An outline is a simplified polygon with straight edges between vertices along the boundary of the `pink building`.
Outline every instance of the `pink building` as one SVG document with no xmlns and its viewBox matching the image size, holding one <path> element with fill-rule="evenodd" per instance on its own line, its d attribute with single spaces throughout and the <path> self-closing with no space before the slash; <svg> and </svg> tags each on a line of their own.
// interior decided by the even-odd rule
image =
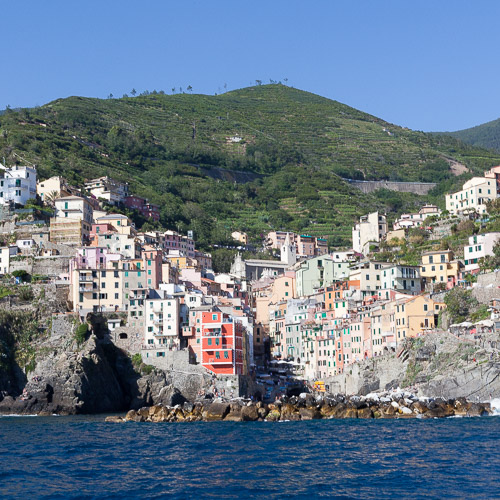
<svg viewBox="0 0 500 500">
<path fill-rule="evenodd" d="M 159 221 L 160 217 L 160 213 L 159 206 L 155 205 L 151 203 L 146 199 L 135 195 L 131 195 L 124 198 L 124 205 L 128 208 L 137 210 L 142 215 L 146 218 L 155 221 Z"/>
<path fill-rule="evenodd" d="M 184 236 L 172 231 L 166 231 L 164 235 L 164 247 L 169 253 L 173 250 L 172 254 L 176 251 L 180 252 L 181 255 L 186 256 L 191 258 L 195 258 L 195 244 L 194 240 L 186 236 Z"/>
<path fill-rule="evenodd" d="M 107 262 L 116 262 L 121 259 L 121 255 L 117 253 L 111 253 L 107 248 L 94 246 L 90 247 L 84 247 L 77 249 L 77 254 L 69 261 L 70 276 L 70 280 L 73 274 L 72 271 L 75 269 L 107 269 Z"/>
<path fill-rule="evenodd" d="M 147 288 L 157 289 L 162 280 L 163 251 L 156 249 L 150 247 L 146 247 L 142 251 L 142 257 L 147 278 Z"/>
</svg>

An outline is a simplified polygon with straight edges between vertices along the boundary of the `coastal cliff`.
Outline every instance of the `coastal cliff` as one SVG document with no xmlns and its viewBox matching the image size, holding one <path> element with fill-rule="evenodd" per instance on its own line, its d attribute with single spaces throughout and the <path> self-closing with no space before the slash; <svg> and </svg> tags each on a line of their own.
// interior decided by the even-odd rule
<svg viewBox="0 0 500 500">
<path fill-rule="evenodd" d="M 89 414 L 121 411 L 157 404 L 178 404 L 195 398 L 199 391 L 211 387 L 211 377 L 196 366 L 182 365 L 182 370 L 160 370 L 134 361 L 125 351 L 115 346 L 105 334 L 97 327 L 83 338 L 77 338 L 78 324 L 71 315 L 54 316 L 44 329 L 39 326 L 42 320 L 36 311 L 18 312 L 9 314 L 0 330 L 2 346 L 0 372 L 0 414 Z M 32 329 L 29 341 L 23 344 L 20 339 L 30 324 Z"/>
<path fill-rule="evenodd" d="M 344 373 L 326 380 L 331 392 L 365 395 L 372 392 L 397 388 L 408 388 L 422 396 L 433 398 L 465 398 L 469 400 L 482 401 L 500 397 L 500 343 L 495 336 L 485 337 L 478 342 L 466 336 L 457 337 L 447 332 L 441 331 L 405 341 L 396 352 L 354 364 L 346 369 Z"/>
</svg>

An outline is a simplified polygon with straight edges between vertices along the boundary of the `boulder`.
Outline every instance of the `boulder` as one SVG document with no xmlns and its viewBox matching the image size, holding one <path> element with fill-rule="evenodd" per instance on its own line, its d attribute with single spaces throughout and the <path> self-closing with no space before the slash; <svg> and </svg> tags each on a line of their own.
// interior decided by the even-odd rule
<svg viewBox="0 0 500 500">
<path fill-rule="evenodd" d="M 231 403 L 229 412 L 224 419 L 226 421 L 234 421 L 239 422 L 243 420 L 242 415 L 242 406 L 238 403 Z"/>
<path fill-rule="evenodd" d="M 321 419 L 321 414 L 318 408 L 316 407 L 310 406 L 308 407 L 299 409 L 299 412 L 301 420 L 306 420 Z"/>
<path fill-rule="evenodd" d="M 264 408 L 258 408 L 258 412 L 259 418 L 260 419 L 264 420 L 266 417 L 268 413 L 268 409 L 263 407 Z"/>
<path fill-rule="evenodd" d="M 360 418 L 373 418 L 373 414 L 371 408 L 367 407 L 359 409 L 358 409 L 357 413 L 357 417 Z"/>
<path fill-rule="evenodd" d="M 108 416 L 105 418 L 105 422 L 120 423 L 121 423 L 125 421 L 122 417 L 116 416 Z"/>
<path fill-rule="evenodd" d="M 476 403 L 472 403 L 468 409 L 467 412 L 467 416 L 470 417 L 487 415 L 488 413 L 484 406 L 482 404 Z"/>
<path fill-rule="evenodd" d="M 300 416 L 299 409 L 295 406 L 289 403 L 284 405 L 283 405 L 281 409 L 281 419 L 284 420 L 300 420 Z"/>
<path fill-rule="evenodd" d="M 204 421 L 219 421 L 224 419 L 229 412 L 231 406 L 227 403 L 212 403 L 207 407 L 205 408 L 202 414 Z"/>
<path fill-rule="evenodd" d="M 358 416 L 358 410 L 355 408 L 350 407 L 346 407 L 336 416 L 339 418 L 357 418 Z"/>
<path fill-rule="evenodd" d="M 244 406 L 241 410 L 241 414 L 243 422 L 244 421 L 254 421 L 258 420 L 259 416 L 258 410 L 255 405 L 250 405 L 252 406 Z"/>
<path fill-rule="evenodd" d="M 145 421 L 145 418 L 136 411 L 135 410 L 131 410 L 126 414 L 125 419 L 125 421 L 141 422 Z"/>
<path fill-rule="evenodd" d="M 281 417 L 280 411 L 277 409 L 272 409 L 268 414 L 265 419 L 267 421 L 276 421 L 280 420 L 280 415 Z"/>
</svg>

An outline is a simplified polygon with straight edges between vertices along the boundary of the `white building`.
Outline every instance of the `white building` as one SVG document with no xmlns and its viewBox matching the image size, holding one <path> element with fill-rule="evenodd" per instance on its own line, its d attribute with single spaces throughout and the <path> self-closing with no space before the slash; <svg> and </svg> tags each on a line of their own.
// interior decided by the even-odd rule
<svg viewBox="0 0 500 500">
<path fill-rule="evenodd" d="M 352 231 L 353 247 L 354 251 L 365 254 L 369 252 L 370 244 L 377 244 L 380 242 L 387 232 L 387 223 L 386 216 L 377 212 L 376 212 L 360 217 L 360 222 L 356 224 Z"/>
<path fill-rule="evenodd" d="M 60 198 L 55 201 L 55 211 L 56 209 L 55 217 L 58 219 L 70 219 L 81 220 L 87 223 L 90 229 L 93 222 L 93 208 L 87 199 L 83 197 L 73 196 L 66 197 Z"/>
<path fill-rule="evenodd" d="M 437 216 L 441 215 L 441 211 L 439 210 L 437 206 L 431 205 L 426 205 L 417 213 L 410 213 L 402 214 L 399 219 L 394 222 L 393 227 L 394 230 L 411 228 L 414 227 L 419 227 L 428 217 L 433 216 Z"/>
<path fill-rule="evenodd" d="M 479 259 L 493 255 L 493 249 L 495 245 L 500 239 L 500 232 L 492 232 L 490 233 L 476 235 L 469 237 L 469 245 L 464 247 L 464 251 L 465 271 L 468 272 L 479 269 Z"/>
<path fill-rule="evenodd" d="M 141 246 L 139 240 L 132 236 L 110 231 L 109 232 L 96 234 L 98 246 L 106 248 L 111 252 L 120 254 L 125 258 L 132 259 L 141 258 Z"/>
<path fill-rule="evenodd" d="M 420 294 L 422 290 L 420 274 L 420 266 L 415 266 L 401 265 L 397 264 L 383 269 L 381 277 L 382 283 L 382 288 L 388 290 L 394 290 L 412 295 Z"/>
<path fill-rule="evenodd" d="M 457 214 L 469 211 L 474 211 L 483 215 L 486 211 L 486 203 L 497 198 L 497 183 L 495 178 L 483 177 L 473 177 L 463 185 L 462 191 L 446 195 L 446 209 L 452 214 Z"/>
<path fill-rule="evenodd" d="M 30 252 L 32 248 L 37 246 L 36 242 L 32 238 L 30 239 L 22 239 L 16 240 L 16 245 L 21 253 L 28 253 Z"/>
<path fill-rule="evenodd" d="M 369 296 L 378 295 L 378 291 L 382 289 L 382 284 L 383 270 L 393 266 L 393 264 L 385 262 L 364 261 L 352 265 L 350 269 L 349 280 L 357 281 L 359 280 L 360 285 L 359 285 L 362 298 Z"/>
<path fill-rule="evenodd" d="M 103 199 L 112 205 L 116 205 L 123 201 L 128 194 L 129 193 L 128 184 L 117 181 L 106 176 L 91 180 L 85 183 L 85 189 L 98 199 Z"/>
<path fill-rule="evenodd" d="M 179 345 L 180 322 L 179 321 L 179 299 L 168 295 L 162 290 L 150 290 L 149 297 L 145 302 L 145 330 L 144 335 L 146 347 L 175 347 Z"/>
<path fill-rule="evenodd" d="M 0 181 L 0 204 L 6 205 L 12 203 L 24 206 L 28 200 L 36 198 L 37 175 L 35 167 L 19 166 L 15 166 L 11 168 L 6 168 L 0 165 L 4 170 L 4 177 Z"/>
<path fill-rule="evenodd" d="M 93 220 L 93 210 L 91 205 L 86 198 L 75 196 L 67 196 L 59 199 L 55 201 L 55 209 L 56 213 L 55 217 L 50 220 L 50 238 L 51 242 L 72 245 L 81 245 L 88 242 Z"/>
<path fill-rule="evenodd" d="M 0 247 L 0 274 L 4 275 L 9 273 L 10 259 L 18 254 L 18 246 L 10 246 L 6 247 Z"/>
</svg>

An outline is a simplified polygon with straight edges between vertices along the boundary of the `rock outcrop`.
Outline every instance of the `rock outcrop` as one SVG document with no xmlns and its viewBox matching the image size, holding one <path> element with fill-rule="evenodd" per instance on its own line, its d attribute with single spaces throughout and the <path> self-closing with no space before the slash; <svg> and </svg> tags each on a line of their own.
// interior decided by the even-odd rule
<svg viewBox="0 0 500 500">
<path fill-rule="evenodd" d="M 392 419 L 397 418 L 442 418 L 454 416 L 465 416 L 469 417 L 490 415 L 491 411 L 489 403 L 475 403 L 460 399 L 454 400 L 432 399 L 420 399 L 413 394 L 406 392 L 392 392 L 394 393 L 371 394 L 365 397 L 354 396 L 350 398 L 340 395 L 332 397 L 317 397 L 285 398 L 272 404 L 257 403 L 234 400 L 230 402 L 219 402 L 199 401 L 194 404 L 177 405 L 172 407 L 160 405 L 129 411 L 125 417 L 113 416 L 105 418 L 109 422 L 185 422 L 202 421 L 209 422 L 218 421 L 233 422 L 256 421 L 277 421 L 349 418 L 369 419 L 376 418 Z"/>
<path fill-rule="evenodd" d="M 34 362 L 27 374 L 15 363 L 3 370 L 0 365 L 0 414 L 86 414 L 115 412 L 155 405 L 173 406 L 194 400 L 200 392 L 204 393 L 212 388 L 212 377 L 199 366 L 186 364 L 179 369 L 163 370 L 144 365 L 148 370 L 142 371 L 135 366 L 128 354 L 98 332 L 89 334 L 87 339 L 79 344 L 74 336 L 75 324 L 71 316 L 62 315 L 53 319 L 49 333 L 29 346 L 35 353 L 33 357 Z"/>
<path fill-rule="evenodd" d="M 466 338 L 458 338 L 446 332 L 437 332 L 413 339 L 409 339 L 393 353 L 388 352 L 383 356 L 366 360 L 347 367 L 343 374 L 324 380 L 331 392 L 364 395 L 376 391 L 401 388 L 410 388 L 421 396 L 436 398 L 457 398 L 464 397 L 470 400 L 483 401 L 500 397 L 500 352 L 497 338 L 486 338 L 476 341 Z"/>
</svg>

